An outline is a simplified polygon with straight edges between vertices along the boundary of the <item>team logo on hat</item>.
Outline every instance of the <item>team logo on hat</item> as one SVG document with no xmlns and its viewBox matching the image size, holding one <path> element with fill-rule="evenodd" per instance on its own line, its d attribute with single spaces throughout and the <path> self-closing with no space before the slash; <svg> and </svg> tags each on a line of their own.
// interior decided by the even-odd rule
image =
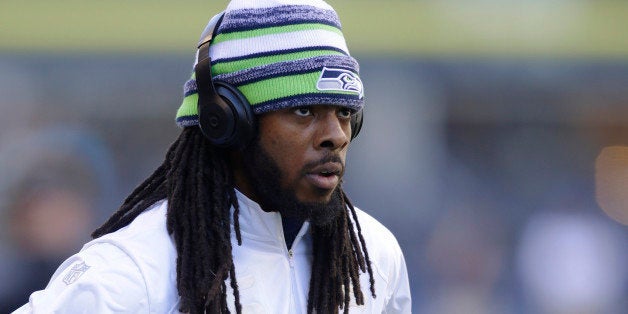
<svg viewBox="0 0 628 314">
<path fill-rule="evenodd" d="M 330 68 L 324 67 L 317 83 L 317 89 L 323 91 L 328 90 L 350 92 L 357 94 L 361 100 L 363 97 L 363 86 L 359 77 L 351 71 L 335 68 Z"/>
</svg>

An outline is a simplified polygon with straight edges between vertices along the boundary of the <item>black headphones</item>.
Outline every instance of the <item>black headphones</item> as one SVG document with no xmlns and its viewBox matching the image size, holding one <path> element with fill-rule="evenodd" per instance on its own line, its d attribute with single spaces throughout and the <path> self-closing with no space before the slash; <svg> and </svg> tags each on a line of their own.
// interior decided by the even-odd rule
<svg viewBox="0 0 628 314">
<path fill-rule="evenodd" d="M 211 19 L 202 34 L 198 46 L 198 54 L 195 69 L 198 97 L 197 107 L 200 130 L 212 145 L 225 148 L 243 148 L 253 139 L 255 131 L 255 117 L 247 98 L 235 87 L 222 81 L 213 81 L 211 74 L 211 61 L 209 55 L 209 46 L 224 15 L 223 11 Z M 363 121 L 363 114 L 361 109 L 351 116 L 351 141 L 357 136 L 361 129 Z"/>
</svg>

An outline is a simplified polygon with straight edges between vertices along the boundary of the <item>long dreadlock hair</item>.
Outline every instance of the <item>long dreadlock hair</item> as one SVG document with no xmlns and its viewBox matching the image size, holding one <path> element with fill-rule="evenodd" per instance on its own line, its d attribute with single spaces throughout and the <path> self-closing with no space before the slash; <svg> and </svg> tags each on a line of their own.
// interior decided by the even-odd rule
<svg viewBox="0 0 628 314">
<path fill-rule="evenodd" d="M 119 209 L 100 227 L 91 234 L 95 238 L 113 232 L 127 225 L 158 200 L 168 199 L 167 220 L 167 231 L 174 236 L 177 253 L 177 287 L 180 298 L 180 311 L 192 313 L 229 313 L 226 295 L 226 278 L 233 290 L 236 313 L 242 313 L 232 253 L 230 226 L 232 218 L 238 245 L 242 242 L 238 219 L 239 205 L 235 194 L 233 174 L 228 165 L 227 152 L 211 145 L 203 136 L 198 127 L 186 127 L 169 149 L 162 165 L 127 197 Z M 375 298 L 373 274 L 370 261 L 355 209 L 345 193 L 341 191 L 345 209 L 334 222 L 325 227 L 312 226 L 313 246 L 313 261 L 307 308 L 308 313 L 337 313 L 341 310 L 348 314 L 352 286 L 354 298 L 357 304 L 364 304 L 364 297 L 360 287 L 359 272 L 368 272 L 370 279 L 370 293 Z M 233 217 L 229 216 L 233 205 Z"/>
</svg>

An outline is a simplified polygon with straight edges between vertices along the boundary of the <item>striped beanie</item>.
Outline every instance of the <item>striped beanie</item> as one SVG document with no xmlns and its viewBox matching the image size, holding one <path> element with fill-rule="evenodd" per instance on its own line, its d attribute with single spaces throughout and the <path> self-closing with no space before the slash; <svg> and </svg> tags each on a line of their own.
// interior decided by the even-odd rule
<svg viewBox="0 0 628 314">
<path fill-rule="evenodd" d="M 359 67 L 357 61 L 351 57 L 342 33 L 339 18 L 331 6 L 321 0 L 232 0 L 227 7 L 210 46 L 211 72 L 214 81 L 220 81 L 233 85 L 246 97 L 256 115 L 286 108 L 322 104 L 343 106 L 356 111 L 364 106 L 363 86 L 359 76 Z M 198 125 L 197 106 L 198 96 L 194 71 L 191 78 L 185 83 L 183 103 L 177 111 L 176 122 L 181 127 Z"/>
</svg>

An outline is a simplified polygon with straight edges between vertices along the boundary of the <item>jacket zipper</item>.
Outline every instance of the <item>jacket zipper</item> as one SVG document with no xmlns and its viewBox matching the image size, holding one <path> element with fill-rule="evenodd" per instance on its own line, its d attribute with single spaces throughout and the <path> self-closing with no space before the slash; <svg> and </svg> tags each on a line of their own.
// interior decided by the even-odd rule
<svg viewBox="0 0 628 314">
<path fill-rule="evenodd" d="M 291 279 L 290 295 L 291 293 L 290 302 L 290 311 L 297 311 L 299 306 L 303 306 L 300 301 L 297 304 L 295 296 L 297 292 L 296 281 L 296 272 L 294 260 L 294 249 L 298 244 L 303 236 L 300 230 L 289 249 L 286 245 L 288 256 L 288 260 L 290 268 Z M 285 244 L 285 238 L 283 242 Z"/>
<path fill-rule="evenodd" d="M 294 252 L 291 248 L 288 252 L 288 254 L 289 264 L 291 268 L 294 268 Z"/>
</svg>

